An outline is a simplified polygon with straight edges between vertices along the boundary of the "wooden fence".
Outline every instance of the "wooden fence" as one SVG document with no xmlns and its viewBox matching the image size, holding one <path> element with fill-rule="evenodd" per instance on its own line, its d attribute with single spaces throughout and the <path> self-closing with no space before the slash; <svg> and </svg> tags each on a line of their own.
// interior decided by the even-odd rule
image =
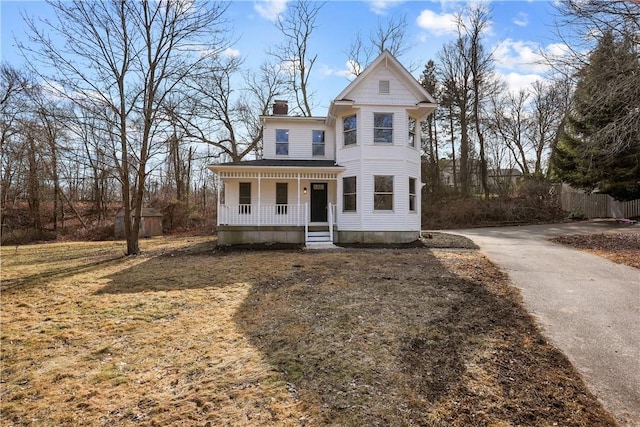
<svg viewBox="0 0 640 427">
<path fill-rule="evenodd" d="M 561 196 L 562 209 L 574 216 L 581 216 L 587 218 L 627 218 L 640 217 L 640 199 L 624 202 L 615 201 L 611 196 L 603 194 L 586 194 L 570 190 L 563 189 Z"/>
</svg>

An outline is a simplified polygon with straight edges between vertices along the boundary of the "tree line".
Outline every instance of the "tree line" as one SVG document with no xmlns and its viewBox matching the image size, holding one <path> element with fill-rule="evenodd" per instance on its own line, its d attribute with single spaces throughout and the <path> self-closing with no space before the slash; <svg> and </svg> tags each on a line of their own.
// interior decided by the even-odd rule
<svg viewBox="0 0 640 427">
<path fill-rule="evenodd" d="M 27 200 L 29 226 L 43 230 L 42 203 L 51 204 L 51 218 L 44 219 L 55 227 L 64 222 L 65 206 L 83 221 L 75 207 L 78 200 L 90 201 L 99 220 L 106 218 L 108 202 L 118 201 L 124 208 L 127 254 L 139 254 L 138 235 L 141 207 L 156 197 L 202 210 L 215 204 L 215 183 L 205 167 L 207 163 L 261 156 L 262 126 L 258 116 L 267 114 L 276 96 L 289 93 L 293 114 L 311 116 L 314 106 L 314 92 L 308 81 L 318 56 L 309 48 L 323 3 L 293 2 L 275 23 L 283 41 L 265 54 L 266 61 L 257 70 L 246 69 L 242 58 L 233 54 L 226 3 L 165 0 L 156 2 L 50 1 L 56 17 L 49 20 L 26 19 L 30 30 L 28 43 L 19 45 L 29 69 L 19 70 L 6 63 L 0 67 L 1 195 L 3 226 L 14 200 Z M 486 5 L 466 6 L 456 16 L 457 37 L 441 47 L 436 58 L 427 61 L 418 81 L 439 100 L 439 108 L 423 125 L 423 148 L 428 194 L 434 199 L 449 191 L 464 197 L 477 196 L 488 198 L 501 190 L 495 187 L 499 173 L 517 168 L 526 178 L 565 180 L 580 188 L 612 190 L 618 197 L 637 197 L 638 169 L 638 39 L 639 10 L 627 1 L 562 1 L 558 15 L 568 23 L 560 28 L 597 29 L 597 43 L 552 62 L 556 78 L 537 82 L 528 89 L 513 94 L 497 76 L 493 55 L 484 41 L 492 13 Z M 346 52 L 355 77 L 385 48 L 401 59 L 411 48 L 405 36 L 406 17 L 382 19 L 367 38 L 358 32 Z"/>
</svg>

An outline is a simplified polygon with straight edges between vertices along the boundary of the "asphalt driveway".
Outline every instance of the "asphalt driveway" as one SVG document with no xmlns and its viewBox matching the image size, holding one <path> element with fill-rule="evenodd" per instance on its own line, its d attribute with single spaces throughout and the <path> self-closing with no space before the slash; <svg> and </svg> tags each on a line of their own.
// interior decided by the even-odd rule
<svg viewBox="0 0 640 427">
<path fill-rule="evenodd" d="M 585 222 L 562 224 L 452 230 L 446 232 L 463 235 L 473 240 L 487 257 L 508 273 L 514 285 L 521 289 L 526 307 L 538 320 L 546 335 L 570 360 L 583 376 L 591 390 L 622 425 L 640 426 L 640 270 L 616 264 L 598 256 L 550 242 L 549 238 L 562 235 L 587 234 L 637 229 L 639 226 L 624 226 L 611 222 Z"/>
</svg>

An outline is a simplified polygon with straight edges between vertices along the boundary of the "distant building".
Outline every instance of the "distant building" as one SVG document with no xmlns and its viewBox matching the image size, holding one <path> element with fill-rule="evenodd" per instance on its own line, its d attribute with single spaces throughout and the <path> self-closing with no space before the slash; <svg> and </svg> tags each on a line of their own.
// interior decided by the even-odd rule
<svg viewBox="0 0 640 427">
<path fill-rule="evenodd" d="M 153 208 L 142 208 L 141 213 L 141 220 L 139 232 L 139 237 L 150 237 L 163 235 L 163 229 L 162 220 L 163 216 L 160 212 Z M 114 234 L 116 239 L 121 239 L 126 237 L 124 219 L 124 209 L 120 209 L 115 216 L 114 227 Z"/>
</svg>

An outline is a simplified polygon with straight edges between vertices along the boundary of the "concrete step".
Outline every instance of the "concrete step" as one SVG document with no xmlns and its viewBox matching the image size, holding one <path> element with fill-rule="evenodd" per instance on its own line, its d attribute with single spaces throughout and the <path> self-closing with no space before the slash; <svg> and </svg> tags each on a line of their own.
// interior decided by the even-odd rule
<svg viewBox="0 0 640 427">
<path fill-rule="evenodd" d="M 331 242 L 331 238 L 330 233 L 329 231 L 309 231 L 307 237 L 307 242 Z"/>
</svg>

